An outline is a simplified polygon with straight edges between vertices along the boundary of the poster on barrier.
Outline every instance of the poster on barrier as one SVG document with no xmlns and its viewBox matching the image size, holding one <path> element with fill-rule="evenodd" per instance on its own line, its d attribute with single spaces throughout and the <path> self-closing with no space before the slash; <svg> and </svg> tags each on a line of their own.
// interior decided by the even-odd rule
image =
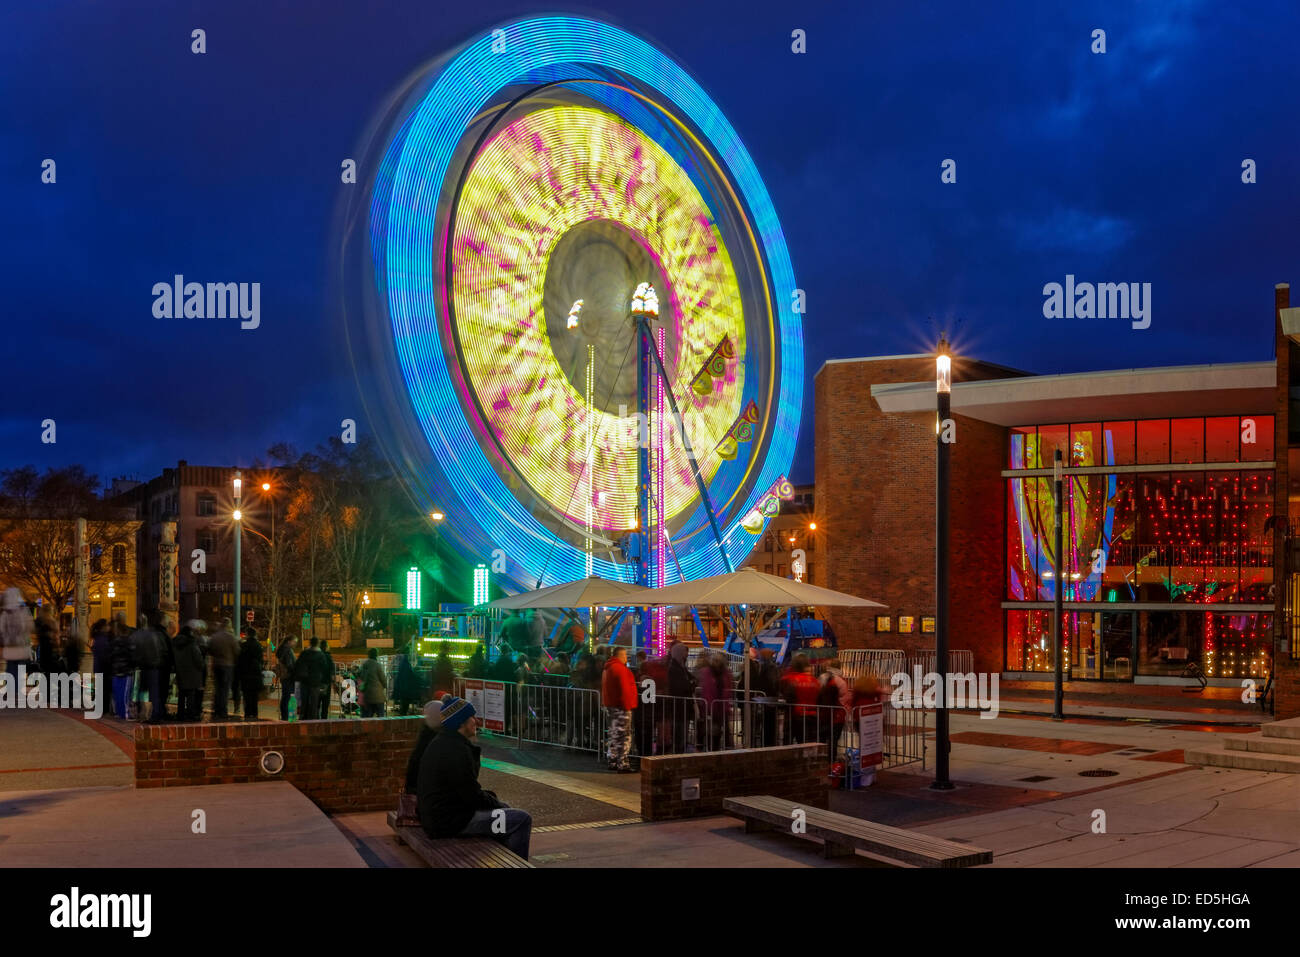
<svg viewBox="0 0 1300 957">
<path fill-rule="evenodd" d="M 486 728 L 485 716 L 484 687 L 485 681 L 478 679 L 467 679 L 462 680 L 462 690 L 463 696 L 474 708 L 477 715 Z"/>
<path fill-rule="evenodd" d="M 506 686 L 504 682 L 494 681 L 482 681 L 483 691 L 483 706 L 481 710 L 476 704 L 476 709 L 482 720 L 483 727 L 488 730 L 501 732 L 505 731 Z"/>
<path fill-rule="evenodd" d="M 859 724 L 861 767 L 864 769 L 876 767 L 883 763 L 883 705 L 879 704 L 863 705 L 859 710 Z"/>
</svg>

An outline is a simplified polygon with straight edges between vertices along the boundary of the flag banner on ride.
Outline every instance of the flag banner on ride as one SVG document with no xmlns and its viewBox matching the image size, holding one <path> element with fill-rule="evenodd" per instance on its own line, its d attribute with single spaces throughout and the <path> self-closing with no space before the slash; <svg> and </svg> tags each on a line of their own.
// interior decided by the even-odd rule
<svg viewBox="0 0 1300 957">
<path fill-rule="evenodd" d="M 700 371 L 692 381 L 691 389 L 698 395 L 708 396 L 714 392 L 714 380 L 724 378 L 728 360 L 735 357 L 735 348 L 729 336 L 725 336 L 705 361 Z"/>
<path fill-rule="evenodd" d="M 738 453 L 740 443 L 750 442 L 755 433 L 755 428 L 759 421 L 759 411 L 755 401 L 751 400 L 744 410 L 718 444 L 716 448 L 719 455 L 723 458 L 729 460 L 734 460 Z"/>
<path fill-rule="evenodd" d="M 766 519 L 774 517 L 780 513 L 780 499 L 788 500 L 793 498 L 794 492 L 793 487 L 787 477 L 781 476 L 768 492 L 761 498 L 757 506 L 745 515 L 741 523 L 743 528 L 752 534 L 758 534 L 761 530 Z"/>
</svg>

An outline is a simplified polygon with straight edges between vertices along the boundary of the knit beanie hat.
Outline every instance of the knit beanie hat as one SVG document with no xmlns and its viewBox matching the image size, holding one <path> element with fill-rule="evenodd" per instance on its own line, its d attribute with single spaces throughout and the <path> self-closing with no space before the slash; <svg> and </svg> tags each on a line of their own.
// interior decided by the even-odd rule
<svg viewBox="0 0 1300 957">
<path fill-rule="evenodd" d="M 427 726 L 434 730 L 439 730 L 442 725 L 442 721 L 441 712 L 442 704 L 441 700 L 431 700 L 425 705 L 424 712 L 424 719 Z"/>
<path fill-rule="evenodd" d="M 443 702 L 440 714 L 443 728 L 452 731 L 456 731 L 470 718 L 476 716 L 476 711 L 473 705 L 465 699 L 449 696 Z"/>
</svg>

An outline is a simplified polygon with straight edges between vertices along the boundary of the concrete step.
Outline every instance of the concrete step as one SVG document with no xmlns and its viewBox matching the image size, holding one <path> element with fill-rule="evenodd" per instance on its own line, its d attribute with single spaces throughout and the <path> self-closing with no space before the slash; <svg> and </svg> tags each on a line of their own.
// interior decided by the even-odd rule
<svg viewBox="0 0 1300 957">
<path fill-rule="evenodd" d="M 1223 749 L 1229 750 L 1294 755 L 1300 755 L 1300 739 L 1267 736 L 1262 733 L 1245 735 L 1235 734 L 1222 736 Z"/>
<path fill-rule="evenodd" d="M 1186 764 L 1259 771 L 1300 774 L 1300 755 L 1279 754 L 1251 751 L 1219 749 L 1185 749 L 1184 760 Z"/>
<path fill-rule="evenodd" d="M 1300 718 L 1292 718 L 1287 720 L 1269 722 L 1263 725 L 1261 729 L 1263 734 L 1269 737 L 1282 738 L 1300 739 Z"/>
</svg>

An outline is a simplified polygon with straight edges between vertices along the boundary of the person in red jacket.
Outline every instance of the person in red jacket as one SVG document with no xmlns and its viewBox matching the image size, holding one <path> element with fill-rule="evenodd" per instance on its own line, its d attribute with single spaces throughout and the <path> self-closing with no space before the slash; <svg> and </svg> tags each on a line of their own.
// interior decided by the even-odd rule
<svg viewBox="0 0 1300 957">
<path fill-rule="evenodd" d="M 817 740 L 817 700 L 821 685 L 812 673 L 808 657 L 801 653 L 794 656 L 789 670 L 780 683 L 780 694 L 785 701 L 793 704 L 793 708 L 787 713 L 790 717 L 791 738 L 795 744 Z"/>
<path fill-rule="evenodd" d="M 636 682 L 627 664 L 627 646 L 611 646 L 610 651 L 611 656 L 602 673 L 602 704 L 605 708 L 609 727 L 608 748 L 609 770 L 620 773 L 632 773 L 629 758 L 631 742 L 631 716 L 638 703 Z"/>
</svg>

